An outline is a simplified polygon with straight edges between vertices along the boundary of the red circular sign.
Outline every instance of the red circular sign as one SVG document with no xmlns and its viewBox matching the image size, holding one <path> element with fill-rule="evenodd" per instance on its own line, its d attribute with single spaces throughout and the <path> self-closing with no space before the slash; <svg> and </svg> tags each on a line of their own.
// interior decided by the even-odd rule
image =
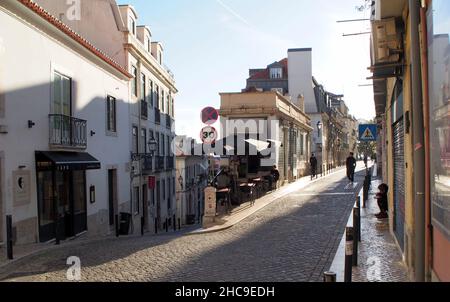
<svg viewBox="0 0 450 302">
<path fill-rule="evenodd" d="M 208 126 L 206 127 L 205 127 L 201 130 L 200 137 L 203 143 L 206 144 L 214 144 L 218 137 L 218 135 L 217 131 L 214 127 Z"/>
<path fill-rule="evenodd" d="M 211 125 L 217 122 L 219 118 L 219 113 L 215 108 L 211 107 L 207 107 L 203 109 L 201 113 L 201 119 L 204 124 Z"/>
</svg>

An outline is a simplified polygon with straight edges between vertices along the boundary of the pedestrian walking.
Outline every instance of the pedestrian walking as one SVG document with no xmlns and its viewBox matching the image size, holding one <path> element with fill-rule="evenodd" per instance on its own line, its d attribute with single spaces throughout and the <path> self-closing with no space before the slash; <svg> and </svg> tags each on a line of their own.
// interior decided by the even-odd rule
<svg viewBox="0 0 450 302">
<path fill-rule="evenodd" d="M 354 183 L 354 177 L 356 166 L 356 160 L 354 157 L 354 153 L 351 152 L 349 156 L 346 161 L 347 175 L 348 178 L 350 182 Z"/>
<path fill-rule="evenodd" d="M 310 159 L 311 175 L 311 180 L 313 180 L 317 175 L 317 168 L 318 162 L 316 156 L 315 158 L 315 154 L 312 154 L 312 155 Z"/>
<path fill-rule="evenodd" d="M 277 184 L 280 178 L 280 174 L 278 170 L 276 165 L 275 164 L 272 168 L 271 172 L 271 176 L 273 181 L 272 183 L 272 187 L 273 189 L 273 184 L 275 184 L 275 189 L 277 188 Z"/>
<path fill-rule="evenodd" d="M 363 158 L 366 169 L 368 168 L 368 157 L 366 153 L 364 156 L 364 160 Z"/>
</svg>

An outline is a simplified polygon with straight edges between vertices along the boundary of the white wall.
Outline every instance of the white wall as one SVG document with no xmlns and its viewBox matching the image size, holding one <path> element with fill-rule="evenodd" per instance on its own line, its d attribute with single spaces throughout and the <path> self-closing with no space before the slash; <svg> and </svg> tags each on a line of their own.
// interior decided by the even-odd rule
<svg viewBox="0 0 450 302">
<path fill-rule="evenodd" d="M 288 52 L 288 66 L 289 88 L 289 93 L 296 104 L 298 104 L 298 96 L 302 94 L 305 98 L 305 111 L 308 113 L 313 112 L 317 112 L 317 108 L 312 81 L 312 49 L 290 49 Z"/>
<path fill-rule="evenodd" d="M 120 14 L 116 6 L 116 0 L 100 0 L 79 1 L 80 19 L 72 19 L 72 13 L 77 7 L 67 1 L 56 0 L 33 0 L 54 16 L 60 19 L 72 29 L 76 32 L 80 34 L 123 66 L 125 63 L 125 58 L 123 50 L 123 41 L 124 37 L 122 32 L 118 30 L 118 27 L 127 26 L 127 19 L 120 20 Z"/>
<path fill-rule="evenodd" d="M 50 111 L 52 69 L 73 77 L 73 116 L 88 121 L 88 148 L 86 151 L 102 162 L 102 170 L 87 171 L 87 189 L 91 185 L 96 185 L 96 203 L 91 205 L 88 199 L 88 216 L 94 215 L 100 211 L 108 209 L 107 178 L 107 166 L 118 166 L 119 203 L 129 202 L 129 177 L 125 170 L 126 164 L 129 160 L 128 139 L 128 84 L 61 43 L 0 10 L 0 38 L 5 46 L 4 51 L 0 53 L 0 81 L 6 101 L 6 117 L 0 120 L 0 124 L 6 124 L 9 130 L 9 134 L 0 134 L 0 152 L 4 151 L 5 158 L 4 165 L 6 180 L 5 197 L 6 203 L 5 212 L 13 215 L 14 223 L 37 216 L 37 203 L 35 161 L 34 152 L 49 150 L 49 126 L 48 115 Z M 31 170 L 31 201 L 29 205 L 13 208 L 12 203 L 12 171 L 17 170 L 19 165 L 25 165 L 27 170 Z M 117 98 L 118 137 L 106 136 L 106 97 L 107 93 Z M 27 125 L 29 119 L 37 124 L 30 130 Z M 89 136 L 91 130 L 95 131 L 95 136 Z"/>
</svg>

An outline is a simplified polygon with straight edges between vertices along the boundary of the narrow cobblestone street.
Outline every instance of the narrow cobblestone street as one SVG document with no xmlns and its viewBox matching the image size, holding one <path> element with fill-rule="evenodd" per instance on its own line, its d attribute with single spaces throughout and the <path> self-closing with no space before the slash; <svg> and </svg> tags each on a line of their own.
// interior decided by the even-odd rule
<svg viewBox="0 0 450 302">
<path fill-rule="evenodd" d="M 355 195 L 361 186 L 363 179 L 362 171 L 357 176 L 355 186 L 349 186 L 344 170 L 274 202 L 226 231 L 208 234 L 187 236 L 168 235 L 113 239 L 101 242 L 81 244 L 75 247 L 63 247 L 22 259 L 0 270 L 0 279 L 7 281 L 66 281 L 67 257 L 76 256 L 81 259 L 82 273 L 82 281 L 181 281 L 185 282 L 198 281 L 257 281 L 262 282 L 285 281 L 291 282 L 308 281 L 322 281 L 323 272 L 329 269 L 341 238 L 355 199 Z"/>
</svg>

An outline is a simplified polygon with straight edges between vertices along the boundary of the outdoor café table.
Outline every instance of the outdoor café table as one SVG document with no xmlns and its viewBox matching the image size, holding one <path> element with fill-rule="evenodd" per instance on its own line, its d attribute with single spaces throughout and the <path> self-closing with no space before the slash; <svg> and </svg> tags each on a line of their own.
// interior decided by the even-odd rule
<svg viewBox="0 0 450 302">
<path fill-rule="evenodd" d="M 222 188 L 224 189 L 219 189 L 216 191 L 217 201 L 224 199 L 225 199 L 228 214 L 231 210 L 231 199 L 230 197 L 231 189 L 227 188 Z"/>
</svg>

